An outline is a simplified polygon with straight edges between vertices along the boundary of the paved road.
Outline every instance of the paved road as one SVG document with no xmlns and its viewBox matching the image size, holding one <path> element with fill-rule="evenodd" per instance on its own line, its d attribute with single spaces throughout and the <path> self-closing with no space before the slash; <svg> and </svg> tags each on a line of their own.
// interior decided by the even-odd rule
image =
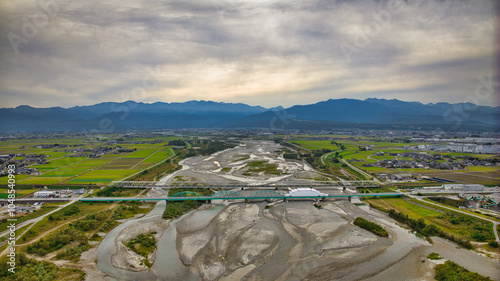
<svg viewBox="0 0 500 281">
<path fill-rule="evenodd" d="M 66 207 L 74 203 L 79 201 L 81 199 L 81 195 L 80 197 L 72 198 L 71 201 L 66 204 L 58 206 L 56 209 L 36 218 L 25 221 L 18 224 L 16 224 L 16 229 L 19 229 L 27 225 L 32 224 L 29 228 L 25 230 L 25 232 L 35 225 L 36 223 L 40 221 L 47 216 L 53 214 L 53 213 L 58 211 L 65 207 Z M 7 230 L 0 233 L 0 237 L 7 236 L 10 232 L 10 230 Z M 17 236 L 20 237 L 19 233 Z"/>
<path fill-rule="evenodd" d="M 431 202 L 423 200 L 423 198 L 419 198 L 418 196 L 414 196 L 409 194 L 406 194 L 407 196 L 417 200 L 443 208 L 445 208 L 453 211 L 462 213 L 471 216 L 484 220 L 494 223 L 493 224 L 494 229 L 493 229 L 496 239 L 496 241 L 500 243 L 500 239 L 498 234 L 497 227 L 499 223 L 497 221 L 473 214 L 459 210 L 460 209 L 444 206 L 444 205 Z"/>
</svg>

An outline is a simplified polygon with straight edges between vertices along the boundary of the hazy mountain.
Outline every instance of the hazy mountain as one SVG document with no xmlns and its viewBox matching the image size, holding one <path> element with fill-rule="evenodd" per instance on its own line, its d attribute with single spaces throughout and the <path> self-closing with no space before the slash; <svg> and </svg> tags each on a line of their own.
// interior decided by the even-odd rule
<svg viewBox="0 0 500 281">
<path fill-rule="evenodd" d="M 308 105 L 297 105 L 281 111 L 267 112 L 249 116 L 236 120 L 227 121 L 225 126 L 232 127 L 265 127 L 288 128 L 298 128 L 295 122 L 299 120 L 320 121 L 324 129 L 339 127 L 339 123 L 362 124 L 395 125 L 411 125 L 431 127 L 449 128 L 453 129 L 459 126 L 466 128 L 476 127 L 480 129 L 487 128 L 497 128 L 500 117 L 500 107 L 477 106 L 470 104 L 451 104 L 447 103 L 427 104 L 416 102 L 407 102 L 396 100 L 374 99 L 359 100 L 349 99 L 330 100 Z"/>
<path fill-rule="evenodd" d="M 79 106 L 65 109 L 60 107 L 44 108 L 36 108 L 24 105 L 13 108 L 0 108 L 0 131 L 42 131 L 83 130 L 133 129 L 192 128 L 258 128 L 321 129 L 344 128 L 356 127 L 361 128 L 399 128 L 428 129 L 438 127 L 442 129 L 456 129 L 459 125 L 461 129 L 496 130 L 500 119 L 500 107 L 477 106 L 472 104 L 452 104 L 446 103 L 424 104 L 417 102 L 407 102 L 396 100 L 374 99 L 359 100 L 349 99 L 329 100 L 307 105 L 297 105 L 289 108 L 277 107 L 268 109 L 258 106 L 251 106 L 239 103 L 228 103 L 205 101 L 190 101 L 182 103 L 170 103 L 158 102 L 150 104 L 130 101 L 119 103 L 110 102 L 87 106 Z"/>
<path fill-rule="evenodd" d="M 123 129 L 132 128 L 195 128 L 212 127 L 225 120 L 238 118 L 267 111 L 268 109 L 258 106 L 251 106 L 239 103 L 227 103 L 207 101 L 190 101 L 182 103 L 170 103 L 158 102 L 150 104 L 129 101 L 121 103 L 109 102 L 88 106 L 78 106 L 65 109 L 60 107 L 46 108 L 36 108 L 24 105 L 13 108 L 0 108 L 0 131 L 23 131 L 72 130 L 93 129 L 109 126 L 105 125 L 110 122 L 117 128 Z"/>
</svg>

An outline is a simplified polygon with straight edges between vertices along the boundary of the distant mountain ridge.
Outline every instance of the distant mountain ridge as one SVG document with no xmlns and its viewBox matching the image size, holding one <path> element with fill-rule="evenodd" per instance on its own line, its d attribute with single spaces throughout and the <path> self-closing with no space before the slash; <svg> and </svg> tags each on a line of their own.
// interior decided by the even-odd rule
<svg viewBox="0 0 500 281">
<path fill-rule="evenodd" d="M 208 101 L 190 101 L 181 103 L 173 102 L 138 103 L 133 101 L 128 101 L 120 103 L 108 102 L 87 106 L 39 108 L 24 105 L 13 108 L 0 108 L 0 130 L 5 132 L 20 131 L 55 131 L 100 129 L 103 123 L 111 124 L 117 129 L 170 129 L 193 128 L 247 128 L 326 129 L 356 127 L 363 128 L 404 127 L 404 125 L 428 128 L 438 127 L 452 129 L 456 127 L 493 130 L 497 130 L 500 119 L 500 107 L 479 106 L 465 103 L 455 104 L 444 103 L 424 104 L 417 102 L 407 102 L 394 99 L 390 100 L 371 98 L 366 100 L 346 99 L 332 99 L 308 105 L 296 105 L 289 108 L 277 107 L 268 109 L 260 106 L 252 106 L 240 103 L 228 103 Z"/>
</svg>

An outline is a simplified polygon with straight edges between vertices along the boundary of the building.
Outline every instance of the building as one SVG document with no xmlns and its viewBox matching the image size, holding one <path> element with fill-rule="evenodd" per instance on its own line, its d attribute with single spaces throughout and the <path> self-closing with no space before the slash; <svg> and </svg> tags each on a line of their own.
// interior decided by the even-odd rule
<svg viewBox="0 0 500 281">
<path fill-rule="evenodd" d="M 34 208 L 31 206 L 16 206 L 15 208 L 15 212 L 18 213 L 29 213 L 34 211 Z"/>
<path fill-rule="evenodd" d="M 65 189 L 67 190 L 56 191 L 55 193 L 55 197 L 63 198 L 67 198 L 72 196 L 73 195 L 73 191 L 69 189 Z"/>
<path fill-rule="evenodd" d="M 86 193 L 86 191 L 83 187 L 82 189 L 72 191 L 75 193 L 73 193 L 75 196 L 82 195 Z"/>
<path fill-rule="evenodd" d="M 43 190 L 45 191 L 38 191 L 34 193 L 34 197 L 39 198 L 48 198 L 53 197 L 57 194 L 56 193 L 55 191 Z"/>
<path fill-rule="evenodd" d="M 406 181 L 411 180 L 413 179 L 412 174 L 395 174 L 391 175 L 391 178 L 396 181 Z"/>
<path fill-rule="evenodd" d="M 442 187 L 443 189 L 448 190 L 459 189 L 463 189 L 464 184 L 443 184 Z"/>
</svg>

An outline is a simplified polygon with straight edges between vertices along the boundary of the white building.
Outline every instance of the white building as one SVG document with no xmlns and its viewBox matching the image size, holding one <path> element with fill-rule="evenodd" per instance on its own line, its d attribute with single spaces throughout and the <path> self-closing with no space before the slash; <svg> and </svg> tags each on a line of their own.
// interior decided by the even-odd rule
<svg viewBox="0 0 500 281">
<path fill-rule="evenodd" d="M 55 195 L 55 191 L 51 191 L 45 190 L 43 191 L 38 191 L 34 193 L 34 197 L 41 198 L 53 197 Z"/>
</svg>

